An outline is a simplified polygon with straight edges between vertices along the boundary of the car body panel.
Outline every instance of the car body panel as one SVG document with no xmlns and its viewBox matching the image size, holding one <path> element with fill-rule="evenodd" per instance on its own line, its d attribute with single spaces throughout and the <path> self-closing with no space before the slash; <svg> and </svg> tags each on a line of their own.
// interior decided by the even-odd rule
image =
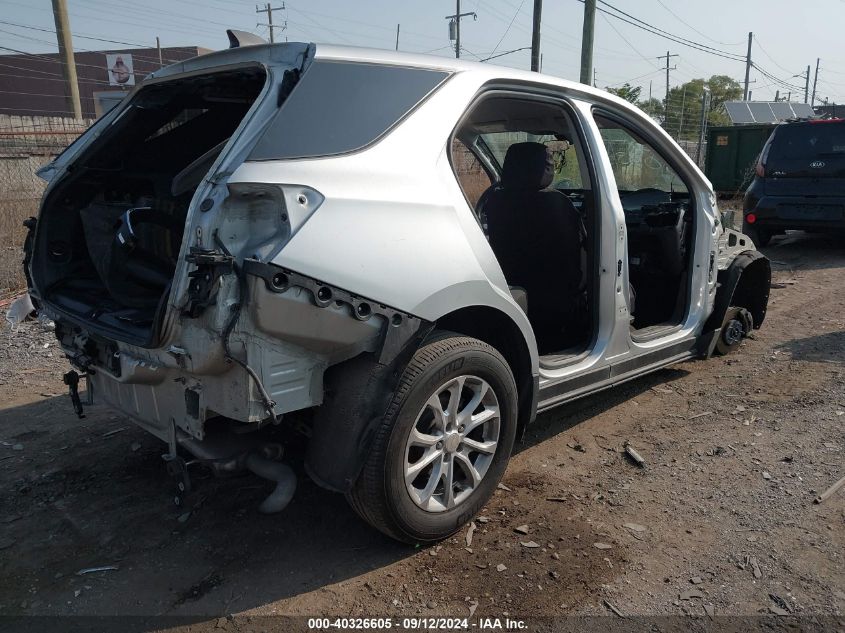
<svg viewBox="0 0 845 633">
<path fill-rule="evenodd" d="M 253 367 L 281 414 L 321 405 L 325 370 L 365 352 L 384 355 L 396 323 L 411 324 L 389 344 L 401 348 L 428 325 L 464 308 L 485 307 L 505 315 L 515 325 L 528 352 L 534 402 L 544 409 L 694 355 L 717 292 L 717 272 L 730 266 L 731 255 L 717 246 L 723 232 L 712 187 L 694 162 L 642 111 L 605 91 L 535 73 L 426 56 L 332 46 L 268 45 L 225 51 L 182 62 L 152 74 L 148 83 L 243 64 L 262 64 L 269 74 L 264 91 L 196 191 L 188 213 L 176 277 L 169 295 L 160 344 L 150 350 L 118 341 L 120 373 L 100 368 L 89 377 L 96 392 L 161 438 L 173 442 L 177 429 L 202 440 L 206 417 L 221 416 L 246 423 L 261 423 L 267 413 L 255 381 L 225 355 L 223 342 L 234 306 L 239 305 L 239 279 L 232 274 L 220 277 L 215 304 L 196 318 L 184 318 L 184 308 L 191 301 L 190 247 L 228 250 L 240 267 L 254 260 L 264 273 L 239 278 L 248 287 L 246 305 L 232 331 L 233 353 Z M 531 324 L 511 295 L 502 270 L 459 186 L 449 159 L 449 139 L 462 116 L 480 94 L 495 90 L 514 91 L 566 102 L 575 112 L 594 166 L 596 207 L 600 213 L 597 263 L 599 313 L 594 344 L 586 354 L 562 364 L 541 363 Z M 591 112 L 596 108 L 621 116 L 639 131 L 675 166 L 690 189 L 695 215 L 695 239 L 691 257 L 688 306 L 680 323 L 649 339 L 631 336 L 625 217 L 608 155 Z M 273 97 L 282 87 L 286 71 L 305 66 L 314 59 L 428 68 L 448 72 L 450 77 L 382 137 L 356 151 L 337 156 L 278 160 L 246 160 L 279 105 Z M 55 180 L 85 145 L 95 140 L 97 131 L 54 164 Z M 284 227 L 268 215 L 267 205 L 256 200 L 258 193 L 285 213 Z M 272 288 L 270 270 L 286 277 L 285 291 Z M 363 319 L 355 313 L 363 301 L 374 311 Z M 70 336 L 62 343 L 70 354 L 76 345 Z M 64 317 L 47 305 L 44 312 L 60 320 Z M 128 98 L 103 125 L 118 118 Z M 332 300 L 321 301 L 317 295 L 324 287 Z"/>
</svg>

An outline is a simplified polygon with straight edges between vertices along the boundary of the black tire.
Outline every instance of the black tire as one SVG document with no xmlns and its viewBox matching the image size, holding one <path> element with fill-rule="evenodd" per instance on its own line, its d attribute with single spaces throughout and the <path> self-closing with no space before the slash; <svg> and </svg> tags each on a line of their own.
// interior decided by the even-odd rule
<svg viewBox="0 0 845 633">
<path fill-rule="evenodd" d="M 764 247 L 768 245 L 774 233 L 770 230 L 764 229 L 745 223 L 743 225 L 743 233 L 752 239 L 756 247 Z"/>
<path fill-rule="evenodd" d="M 749 334 L 752 327 L 752 321 L 750 313 L 746 310 L 742 308 L 732 306 L 728 308 L 720 331 L 716 343 L 716 352 L 720 355 L 726 355 L 738 350 L 745 337 Z"/>
<path fill-rule="evenodd" d="M 510 368 L 500 353 L 482 341 L 456 334 L 439 332 L 420 347 L 407 365 L 386 414 L 373 439 L 370 452 L 358 480 L 346 497 L 357 514 L 368 523 L 390 537 L 408 543 L 430 543 L 446 538 L 470 520 L 491 497 L 506 468 L 515 439 L 517 423 L 517 388 Z M 498 443 L 481 480 L 463 501 L 451 508 L 436 512 L 425 510 L 413 500 L 405 482 L 406 443 L 429 399 L 450 381 L 462 376 L 478 377 L 489 385 L 498 401 L 499 413 Z"/>
</svg>

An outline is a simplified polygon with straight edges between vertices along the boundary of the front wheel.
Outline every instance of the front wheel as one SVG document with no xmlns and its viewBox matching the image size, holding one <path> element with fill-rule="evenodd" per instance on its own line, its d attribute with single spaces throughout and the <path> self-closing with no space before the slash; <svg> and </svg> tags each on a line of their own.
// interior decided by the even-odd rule
<svg viewBox="0 0 845 633">
<path fill-rule="evenodd" d="M 727 310 L 722 327 L 719 333 L 716 345 L 716 352 L 721 355 L 726 355 L 735 351 L 740 347 L 742 340 L 750 334 L 753 324 L 753 319 L 750 313 L 746 309 L 732 306 Z"/>
<path fill-rule="evenodd" d="M 346 498 L 362 518 L 385 534 L 404 542 L 419 543 L 438 541 L 452 534 L 473 517 L 490 498 L 503 474 L 513 446 L 517 423 L 517 390 L 511 370 L 499 352 L 480 340 L 444 332 L 417 351 L 405 369 L 390 406 L 373 440 L 370 453 L 360 476 Z"/>
</svg>

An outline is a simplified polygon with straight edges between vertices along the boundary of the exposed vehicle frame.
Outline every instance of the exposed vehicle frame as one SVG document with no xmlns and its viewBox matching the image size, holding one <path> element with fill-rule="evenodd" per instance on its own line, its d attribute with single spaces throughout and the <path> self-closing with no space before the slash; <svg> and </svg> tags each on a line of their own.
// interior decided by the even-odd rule
<svg viewBox="0 0 845 633">
<path fill-rule="evenodd" d="M 711 185 L 687 155 L 643 112 L 606 92 L 552 77 L 493 66 L 383 51 L 291 43 L 241 47 L 196 58 L 157 71 L 45 170 L 49 185 L 27 248 L 27 273 L 33 298 L 57 324 L 57 335 L 70 360 L 86 377 L 90 391 L 169 444 L 169 466 L 189 485 L 182 453 L 187 450 L 220 472 L 246 467 L 279 482 L 277 498 L 264 509 L 282 508 L 292 493 L 291 473 L 272 460 L 279 455 L 260 440 L 262 427 L 296 419 L 295 412 L 309 412 L 306 470 L 319 485 L 345 493 L 361 516 L 394 538 L 414 542 L 437 541 L 457 529 L 486 501 L 504 471 L 513 443 L 538 413 L 685 359 L 732 351 L 766 316 L 770 266 L 747 237 L 722 226 Z M 149 87 L 244 68 L 260 69 L 267 78 L 246 114 L 199 178 L 187 207 L 173 277 L 146 330 L 120 332 L 120 309 L 108 314 L 78 310 L 62 293 L 61 260 L 74 245 L 55 247 L 63 216 L 74 214 L 75 181 L 95 171 L 91 157 Z M 568 354 L 541 354 L 531 321 L 505 274 L 453 169 L 452 145 L 477 103 L 494 97 L 536 101 L 564 112 L 590 184 L 591 210 L 587 252 L 591 322 L 580 349 Z M 669 207 L 687 215 L 691 230 L 679 310 L 674 322 L 633 329 L 626 213 L 597 118 L 620 122 L 673 168 L 689 193 L 680 204 L 669 195 Z M 431 73 L 419 80 L 421 95 L 384 130 L 357 147 L 314 155 L 271 156 L 275 117 L 293 112 L 316 68 L 328 73 L 341 63 L 346 73 L 362 67 Z M 117 240 L 135 239 L 129 209 L 118 224 Z M 78 402 L 74 374 L 66 379 Z"/>
</svg>

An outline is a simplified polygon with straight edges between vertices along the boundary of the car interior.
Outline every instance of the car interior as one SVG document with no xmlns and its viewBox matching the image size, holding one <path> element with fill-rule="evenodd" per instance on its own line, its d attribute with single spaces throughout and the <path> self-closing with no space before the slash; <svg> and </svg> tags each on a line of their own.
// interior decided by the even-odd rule
<svg viewBox="0 0 845 633">
<path fill-rule="evenodd" d="M 509 96 L 485 98 L 470 112 L 453 136 L 451 161 L 459 182 L 501 266 L 514 299 L 526 312 L 535 334 L 540 354 L 548 361 L 563 361 L 578 355 L 589 346 L 595 327 L 595 245 L 597 216 L 585 155 L 569 114 L 563 107 L 545 101 Z M 687 304 L 694 217 L 688 190 L 676 171 L 646 142 L 612 118 L 595 115 L 609 155 L 625 215 L 628 239 L 631 327 L 635 339 L 682 322 Z"/>
<path fill-rule="evenodd" d="M 515 300 L 527 314 L 533 328 L 541 355 L 566 357 L 578 354 L 589 345 L 594 330 L 590 266 L 592 251 L 593 200 L 589 177 L 570 118 L 562 107 L 547 102 L 507 96 L 487 98 L 478 104 L 456 133 L 453 143 L 453 162 L 459 181 L 500 264 Z"/>
<path fill-rule="evenodd" d="M 628 245 L 628 256 L 632 322 L 631 327 L 636 338 L 681 322 L 686 312 L 690 279 L 689 265 L 692 252 L 694 225 L 694 215 L 688 189 L 672 166 L 640 136 L 611 117 L 596 114 L 595 118 L 610 159 L 625 217 Z"/>
<path fill-rule="evenodd" d="M 148 342 L 165 302 L 174 274 L 189 206 L 195 191 L 259 94 L 265 82 L 265 72 L 258 68 L 200 76 L 143 88 L 129 106 L 69 168 L 69 176 L 46 198 L 41 215 L 43 245 L 32 262 L 52 303 L 82 317 L 98 321 L 102 326 L 118 330 L 138 345 Z"/>
</svg>

